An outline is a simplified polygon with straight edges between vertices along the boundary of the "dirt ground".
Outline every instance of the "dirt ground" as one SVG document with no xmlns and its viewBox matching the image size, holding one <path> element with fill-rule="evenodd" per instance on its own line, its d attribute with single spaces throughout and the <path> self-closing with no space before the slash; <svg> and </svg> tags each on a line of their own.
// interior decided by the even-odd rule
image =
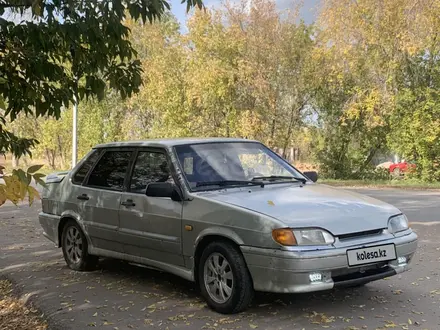
<svg viewBox="0 0 440 330">
<path fill-rule="evenodd" d="M 13 294 L 13 290 L 12 283 L 7 280 L 0 280 L 0 329 L 5 330 L 43 330 L 47 329 L 48 325 L 43 319 L 42 315 L 39 314 L 38 310 L 31 306 L 27 306 L 23 300 L 16 298 Z"/>
</svg>

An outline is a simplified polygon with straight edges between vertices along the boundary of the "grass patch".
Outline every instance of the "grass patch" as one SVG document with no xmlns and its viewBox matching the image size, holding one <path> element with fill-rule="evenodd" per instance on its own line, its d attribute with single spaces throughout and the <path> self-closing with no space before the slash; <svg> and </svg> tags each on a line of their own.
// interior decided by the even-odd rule
<svg viewBox="0 0 440 330">
<path fill-rule="evenodd" d="M 0 329 L 5 330 L 47 330 L 47 323 L 40 318 L 37 314 L 37 311 L 31 307 L 27 307 L 23 302 L 12 295 L 12 284 L 6 280 L 0 280 Z"/>
<path fill-rule="evenodd" d="M 327 184 L 332 186 L 347 187 L 359 187 L 382 188 L 390 188 L 413 189 L 440 189 L 440 182 L 427 183 L 408 179 L 408 180 L 403 179 L 397 180 L 343 180 L 327 179 L 323 179 L 318 181 L 318 183 Z"/>
</svg>

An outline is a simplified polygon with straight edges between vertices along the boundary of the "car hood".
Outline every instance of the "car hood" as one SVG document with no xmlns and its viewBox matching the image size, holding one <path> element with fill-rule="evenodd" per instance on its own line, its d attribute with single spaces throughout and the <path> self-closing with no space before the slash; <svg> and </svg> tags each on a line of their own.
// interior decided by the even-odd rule
<svg viewBox="0 0 440 330">
<path fill-rule="evenodd" d="M 301 187 L 298 183 L 292 184 L 279 184 L 267 185 L 263 188 L 257 187 L 242 189 L 233 189 L 211 192 L 200 193 L 205 198 L 245 208 L 276 219 L 282 222 L 288 227 L 319 227 L 327 230 L 336 235 L 387 228 L 389 217 L 401 213 L 396 207 L 370 197 L 320 184 L 307 184 Z"/>
</svg>

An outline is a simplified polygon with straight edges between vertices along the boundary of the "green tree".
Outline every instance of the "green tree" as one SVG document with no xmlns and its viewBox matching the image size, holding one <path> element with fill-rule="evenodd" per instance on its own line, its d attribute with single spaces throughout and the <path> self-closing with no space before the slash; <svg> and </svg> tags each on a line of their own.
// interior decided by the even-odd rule
<svg viewBox="0 0 440 330">
<path fill-rule="evenodd" d="M 141 63 L 135 58 L 136 53 L 128 37 L 129 29 L 124 23 L 127 11 L 134 20 L 141 18 L 143 22 L 159 19 L 170 6 L 165 0 L 152 2 L 144 0 L 130 1 L 121 0 L 111 1 L 90 0 L 90 1 L 0 0 L 0 16 L 6 10 L 23 13 L 27 10 L 32 12 L 32 21 L 17 23 L 0 18 L 0 98 L 5 111 L 0 117 L 0 124 L 4 127 L 7 117 L 12 122 L 20 112 L 37 117 L 47 115 L 59 118 L 62 106 L 68 108 L 75 98 L 96 97 L 103 99 L 106 84 L 120 93 L 123 99 L 140 89 L 141 81 Z M 29 147 L 35 144 L 35 140 L 20 138 L 2 128 L 0 132 L 1 152 L 11 151 L 18 155 L 29 151 Z M 201 0 L 187 0 L 188 9 L 196 4 L 201 6 Z M 81 78 L 79 87 L 76 83 Z"/>
<path fill-rule="evenodd" d="M 421 41 L 428 35 L 426 31 L 432 31 L 430 20 L 425 17 L 432 9 L 433 1 L 419 1 L 417 5 L 412 0 L 401 0 L 385 1 L 375 0 L 343 1 L 325 0 L 319 20 L 320 33 L 317 38 L 317 46 L 314 56 L 317 77 L 315 86 L 317 93 L 314 103 L 319 115 L 324 143 L 317 149 L 317 156 L 326 174 L 332 177 L 362 176 L 364 172 L 369 170 L 372 159 L 377 152 L 387 148 L 387 138 L 391 132 L 391 121 L 396 111 L 396 98 L 399 90 L 403 88 L 405 83 L 414 83 L 414 74 L 403 78 L 401 73 L 406 64 L 420 50 L 426 47 Z"/>
<path fill-rule="evenodd" d="M 415 161 L 417 165 L 416 172 L 411 174 L 425 181 L 440 181 L 440 102 L 438 90 L 440 89 L 440 44 L 438 37 L 440 30 L 440 3 L 434 2 L 422 2 L 413 13 L 413 18 L 417 20 L 417 27 L 411 30 L 410 46 L 406 55 L 399 68 L 399 82 L 400 86 L 396 96 L 396 110 L 390 121 L 391 133 L 388 137 L 388 144 L 404 158 Z"/>
<path fill-rule="evenodd" d="M 417 166 L 415 175 L 425 181 L 440 181 L 440 98 L 439 87 L 433 88 L 428 88 L 406 89 L 399 92 L 397 99 L 397 108 L 392 117 L 392 132 L 389 137 L 389 144 L 401 155 L 408 160 L 416 160 Z"/>
<path fill-rule="evenodd" d="M 238 73 L 243 54 L 243 38 L 237 34 L 236 26 L 226 26 L 222 23 L 223 13 L 219 10 L 208 12 L 197 12 L 188 24 L 189 30 L 187 37 L 188 46 L 191 55 L 188 69 L 191 74 L 188 80 L 187 97 L 191 107 L 194 120 L 192 124 L 194 131 L 203 136 L 227 136 L 236 135 L 236 121 L 238 109 Z"/>
<path fill-rule="evenodd" d="M 169 8 L 169 3 L 164 0 L 153 1 L 141 0 L 130 1 L 124 0 L 103 1 L 97 0 L 82 1 L 78 0 L 67 1 L 55 0 L 0 0 L 0 15 L 8 11 L 21 14 L 29 11 L 33 19 L 23 22 L 10 21 L 0 16 L 0 108 L 5 110 L 0 113 L 0 153 L 12 152 L 18 157 L 24 154 L 30 154 L 30 149 L 37 143 L 37 139 L 21 137 L 6 129 L 6 124 L 15 120 L 20 113 L 35 117 L 47 116 L 59 119 L 62 107 L 69 108 L 75 99 L 80 100 L 93 97 L 103 99 L 106 86 L 119 92 L 122 98 L 128 97 L 139 90 L 141 83 L 141 64 L 129 39 L 129 28 L 124 24 L 128 13 L 133 19 L 151 22 L 161 17 Z M 186 0 L 188 10 L 195 5 L 202 6 L 201 0 Z"/>
<path fill-rule="evenodd" d="M 190 60 L 188 84 L 188 100 L 196 120 L 193 124 L 200 135 L 240 136 L 259 139 L 273 146 L 283 147 L 292 143 L 293 133 L 300 125 L 304 108 L 310 96 L 306 89 L 307 59 L 313 47 L 313 28 L 298 22 L 295 13 L 277 13 L 274 1 L 268 0 L 254 2 L 248 7 L 245 1 L 236 4 L 227 4 L 218 10 L 196 14 L 189 23 L 188 44 Z"/>
<path fill-rule="evenodd" d="M 132 31 L 131 38 L 139 51 L 139 55 L 144 73 L 144 84 L 138 94 L 125 102 L 125 106 L 128 114 L 122 128 L 124 139 L 136 139 L 158 137 L 174 137 L 190 135 L 191 131 L 188 125 L 190 121 L 186 95 L 186 87 L 188 76 L 192 75 L 188 70 L 188 56 L 180 30 L 180 26 L 174 17 L 168 15 L 160 21 L 148 26 L 143 26 L 133 22 L 128 23 Z"/>
<path fill-rule="evenodd" d="M 168 17 L 152 25 L 143 26 L 134 22 L 127 22 L 131 30 L 131 39 L 138 52 L 146 79 L 138 94 L 125 101 L 123 106 L 126 110 L 121 139 L 135 139 L 155 137 L 196 136 L 240 136 L 259 139 L 277 146 L 290 145 L 298 136 L 297 131 L 301 125 L 305 105 L 310 97 L 307 88 L 308 58 L 313 47 L 313 28 L 298 22 L 295 14 L 286 15 L 282 20 L 272 0 L 263 0 L 254 4 L 251 11 L 245 10 L 245 1 L 233 5 L 227 4 L 215 10 L 196 11 L 188 22 L 188 33 L 182 35 L 174 18 Z"/>
</svg>

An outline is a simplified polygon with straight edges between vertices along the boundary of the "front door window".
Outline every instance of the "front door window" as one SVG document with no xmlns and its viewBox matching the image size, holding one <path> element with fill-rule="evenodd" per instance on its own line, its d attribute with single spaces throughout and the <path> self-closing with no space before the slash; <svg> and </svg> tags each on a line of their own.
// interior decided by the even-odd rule
<svg viewBox="0 0 440 330">
<path fill-rule="evenodd" d="M 166 155 L 158 152 L 140 151 L 138 154 L 133 171 L 132 177 L 130 183 L 130 192 L 136 193 L 145 194 L 147 185 L 153 182 L 174 182 L 169 169 Z"/>
</svg>

